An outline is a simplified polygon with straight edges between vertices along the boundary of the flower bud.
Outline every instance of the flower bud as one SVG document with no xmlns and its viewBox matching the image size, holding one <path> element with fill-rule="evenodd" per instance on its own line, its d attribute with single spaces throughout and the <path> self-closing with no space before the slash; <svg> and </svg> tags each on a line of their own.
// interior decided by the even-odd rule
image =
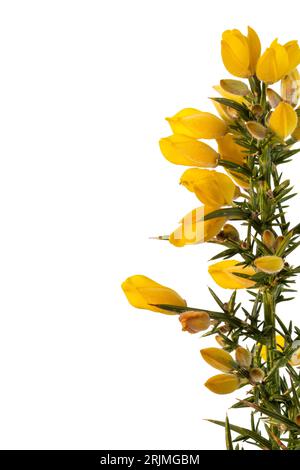
<svg viewBox="0 0 300 470">
<path fill-rule="evenodd" d="M 284 236 L 278 236 L 275 241 L 274 247 L 275 253 L 278 251 L 282 244 L 285 240 Z"/>
<path fill-rule="evenodd" d="M 239 112 L 235 109 L 229 106 L 226 106 L 226 112 L 228 116 L 229 116 L 231 120 L 234 120 L 239 118 Z"/>
<path fill-rule="evenodd" d="M 210 113 L 206 112 L 203 112 L 193 108 L 185 108 L 170 118 L 166 118 L 170 125 L 174 134 L 178 134 L 183 135 L 197 139 L 216 139 L 226 134 L 228 125 L 224 121 Z"/>
<path fill-rule="evenodd" d="M 264 113 L 264 111 L 261 105 L 257 104 L 255 105 L 251 108 L 251 110 L 253 114 L 256 118 L 260 118 Z"/>
<path fill-rule="evenodd" d="M 218 239 L 223 240 L 228 240 L 239 241 L 240 239 L 239 233 L 237 229 L 233 226 L 230 224 L 225 224 L 222 230 L 218 235 Z"/>
<path fill-rule="evenodd" d="M 174 314 L 174 313 L 155 306 L 163 304 L 168 305 L 181 306 L 185 307 L 187 302 L 178 295 L 175 291 L 158 283 L 143 275 L 136 275 L 131 277 L 122 283 L 122 288 L 130 304 L 135 307 L 141 309 L 145 309 L 163 313 L 166 314 Z"/>
<path fill-rule="evenodd" d="M 295 419 L 295 423 L 298 424 L 296 425 L 300 427 L 300 414 L 298 414 Z"/>
<path fill-rule="evenodd" d="M 252 384 L 259 384 L 263 382 L 265 376 L 264 371 L 258 368 L 254 368 L 250 370 L 250 375 L 249 373 L 250 380 Z"/>
<path fill-rule="evenodd" d="M 299 366 L 300 364 L 300 348 L 296 350 L 292 355 L 290 360 L 290 364 L 293 366 Z"/>
<path fill-rule="evenodd" d="M 242 347 L 238 346 L 235 351 L 235 355 L 236 361 L 239 365 L 239 366 L 247 369 L 251 366 L 252 360 L 252 356 L 250 352 L 246 349 Z"/>
<path fill-rule="evenodd" d="M 262 238 L 263 244 L 268 248 L 273 251 L 275 242 L 275 236 L 272 231 L 268 230 L 265 230 L 263 233 Z"/>
<path fill-rule="evenodd" d="M 219 345 L 223 348 L 226 346 L 226 343 L 222 336 L 218 335 L 217 336 L 216 334 L 215 339 Z"/>
<path fill-rule="evenodd" d="M 286 76 L 281 80 L 281 94 L 284 101 L 288 102 L 291 106 L 296 107 L 298 103 L 300 94 L 300 75 L 297 69 L 295 69 L 292 71 Z"/>
<path fill-rule="evenodd" d="M 279 272 L 283 269 L 284 265 L 284 262 L 282 258 L 277 256 L 261 256 L 263 257 L 256 258 L 254 262 L 254 264 L 258 270 L 268 274 L 274 274 Z"/>
<path fill-rule="evenodd" d="M 231 393 L 239 388 L 240 384 L 240 382 L 239 378 L 234 375 L 228 374 L 219 374 L 208 379 L 205 385 L 208 389 L 214 393 L 219 394 L 227 394 Z"/>
<path fill-rule="evenodd" d="M 263 140 L 266 136 L 268 131 L 266 127 L 265 127 L 261 124 L 255 121 L 248 121 L 245 125 L 247 129 L 251 136 L 258 140 Z"/>
<path fill-rule="evenodd" d="M 222 89 L 229 93 L 234 94 L 232 95 L 244 96 L 249 95 L 250 91 L 247 85 L 243 82 L 239 80 L 225 79 L 224 79 L 220 81 L 220 85 Z"/>
<path fill-rule="evenodd" d="M 297 126 L 298 120 L 297 114 L 290 104 L 283 102 L 281 102 L 271 114 L 269 122 L 269 126 L 273 132 L 279 136 L 280 138 L 284 139 L 294 132 Z"/>
<path fill-rule="evenodd" d="M 210 318 L 207 312 L 203 311 L 187 311 L 182 313 L 179 317 L 179 321 L 181 322 L 182 327 L 182 331 L 186 331 L 192 334 L 194 334 L 208 329 L 210 325 Z"/>
<path fill-rule="evenodd" d="M 229 353 L 221 349 L 212 347 L 210 348 L 202 349 L 200 352 L 203 358 L 208 364 L 217 369 L 223 372 L 231 372 L 235 367 L 235 363 L 233 359 Z"/>
<path fill-rule="evenodd" d="M 275 109 L 278 105 L 282 100 L 281 96 L 275 91 L 273 89 L 269 88 L 266 89 L 267 98 L 271 107 L 271 108 Z"/>
</svg>

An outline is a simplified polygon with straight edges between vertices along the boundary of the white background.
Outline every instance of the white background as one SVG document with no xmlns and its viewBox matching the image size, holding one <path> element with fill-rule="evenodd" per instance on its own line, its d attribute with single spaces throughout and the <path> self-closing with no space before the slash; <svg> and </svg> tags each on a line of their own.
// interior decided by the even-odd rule
<svg viewBox="0 0 300 470">
<path fill-rule="evenodd" d="M 185 213 L 198 205 L 194 196 L 177 184 L 183 168 L 171 165 L 160 155 L 157 140 L 171 133 L 164 119 L 184 107 L 214 110 L 206 97 L 213 95 L 211 86 L 228 76 L 220 60 L 220 38 L 223 30 L 236 27 L 244 31 L 248 24 L 258 30 L 265 48 L 277 35 L 282 42 L 299 38 L 299 2 L 290 0 L 285 5 L 268 1 L 241 2 L 232 0 L 203 2 L 199 0 L 13 1 L 0 1 L 0 134 L 0 235 L 1 247 L 0 272 L 0 447 L 6 449 L 89 449 L 94 448 L 151 449 L 224 449 L 223 430 L 201 420 L 210 418 L 224 419 L 226 409 L 239 397 L 238 392 L 223 398 L 212 394 L 202 385 L 214 371 L 200 359 L 199 347 L 215 345 L 213 338 L 204 341 L 181 332 L 177 318 L 130 308 L 120 288 L 121 281 L 132 274 L 144 274 L 178 291 L 192 306 L 213 308 L 213 300 L 207 295 L 207 284 L 214 286 L 207 273 L 207 261 L 218 249 L 207 245 L 177 249 L 167 243 L 148 240 L 149 236 L 169 233 Z M 297 186 L 300 166 L 296 157 L 288 172 Z M 230 413 L 231 419 L 239 424 L 245 422 L 241 413 Z M 297 221 L 299 197 L 290 215 Z M 295 302 L 288 307 L 291 315 L 300 309 Z"/>
</svg>

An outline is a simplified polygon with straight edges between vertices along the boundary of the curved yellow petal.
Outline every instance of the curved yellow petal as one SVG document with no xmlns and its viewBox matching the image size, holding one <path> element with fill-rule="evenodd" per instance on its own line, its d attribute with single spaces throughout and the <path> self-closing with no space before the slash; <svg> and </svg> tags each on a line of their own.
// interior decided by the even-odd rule
<svg viewBox="0 0 300 470">
<path fill-rule="evenodd" d="M 298 43 L 298 41 L 294 40 L 292 40 L 285 44 L 284 47 L 288 55 L 289 63 L 289 71 L 293 70 L 294 69 L 299 65 L 300 61 L 300 49 Z"/>
<path fill-rule="evenodd" d="M 236 30 L 228 30 L 223 33 L 222 37 L 221 46 L 221 54 L 224 65 L 229 72 L 233 75 L 239 77 L 246 78 L 251 75 L 250 66 L 250 55 L 248 43 L 247 39 L 240 31 Z"/>
<path fill-rule="evenodd" d="M 297 114 L 291 105 L 282 101 L 275 109 L 272 113 L 269 122 L 269 126 L 280 138 L 284 139 L 288 136 L 293 133 L 297 126 L 298 120 Z"/>
<path fill-rule="evenodd" d="M 145 309 L 163 313 L 166 314 L 174 314 L 172 312 L 161 309 L 154 306 L 156 304 L 165 304 L 186 307 L 186 301 L 177 293 L 173 290 L 158 283 L 143 275 L 134 275 L 125 280 L 122 284 L 122 288 L 130 304 L 135 307 L 141 309 Z"/>
<path fill-rule="evenodd" d="M 195 193 L 195 194 L 202 203 L 211 206 L 218 206 L 231 205 L 233 200 L 238 193 L 237 190 L 238 189 L 231 179 L 225 174 L 212 170 L 205 170 L 194 168 L 192 168 L 185 171 L 181 177 L 180 183 L 190 191 Z"/>
<path fill-rule="evenodd" d="M 211 347 L 212 348 L 207 348 L 200 350 L 201 355 L 206 362 L 213 367 L 223 372 L 231 372 L 235 367 L 235 363 L 233 359 L 230 354 L 223 349 Z"/>
<path fill-rule="evenodd" d="M 235 137 L 232 133 L 227 133 L 226 135 L 219 138 L 217 140 L 219 154 L 220 154 L 222 159 L 235 163 L 239 165 L 244 165 L 245 159 L 246 157 L 245 148 L 244 148 L 235 142 Z"/>
<path fill-rule="evenodd" d="M 238 377 L 234 375 L 228 374 L 219 374 L 217 375 L 212 377 L 208 379 L 205 385 L 211 392 L 218 394 L 227 394 L 231 393 L 239 388 L 240 384 L 240 381 Z"/>
<path fill-rule="evenodd" d="M 226 260 L 224 261 L 218 262 L 209 266 L 208 271 L 216 283 L 221 287 L 227 289 L 235 289 L 250 288 L 254 286 L 255 282 L 249 279 L 237 276 L 235 273 L 240 274 L 244 274 L 250 276 L 254 276 L 255 272 L 254 268 L 250 266 L 245 267 L 239 264 L 239 261 L 233 260 Z"/>
<path fill-rule="evenodd" d="M 223 217 L 214 218 L 203 222 L 203 217 L 219 208 L 218 206 L 213 207 L 211 206 L 203 206 L 193 210 L 183 217 L 178 228 L 170 234 L 169 239 L 170 243 L 177 247 L 182 247 L 186 245 L 202 243 L 210 240 L 218 234 L 227 220 L 227 218 Z"/>
<path fill-rule="evenodd" d="M 170 125 L 174 134 L 179 134 L 184 135 L 198 139 L 215 139 L 220 137 L 226 133 L 228 127 L 227 123 L 211 113 L 199 111 L 193 108 L 185 108 L 170 118 L 166 118 Z"/>
<path fill-rule="evenodd" d="M 276 348 L 278 351 L 282 351 L 284 349 L 285 343 L 285 338 L 280 335 L 276 335 Z M 263 344 L 260 353 L 261 356 L 266 362 L 267 358 L 267 347 L 264 345 Z"/>
<path fill-rule="evenodd" d="M 250 59 L 250 70 L 252 75 L 254 75 L 256 70 L 256 66 L 261 53 L 261 45 L 259 37 L 256 32 L 255 30 L 248 26 L 248 37 L 247 35 L 249 49 Z"/>
<path fill-rule="evenodd" d="M 254 264 L 258 270 L 268 274 L 274 274 L 279 272 L 283 269 L 284 265 L 284 262 L 282 258 L 278 256 L 261 256 L 263 257 L 256 258 L 254 262 Z"/>
<path fill-rule="evenodd" d="M 290 68 L 288 54 L 286 49 L 275 40 L 259 59 L 257 64 L 256 71 L 258 78 L 266 83 L 274 83 L 280 80 L 283 76 L 287 74 Z"/>
<path fill-rule="evenodd" d="M 180 165 L 191 166 L 198 166 L 204 168 L 213 168 L 217 166 L 218 158 L 218 153 L 210 146 L 193 138 L 182 135 L 173 135 L 161 139 L 159 143 L 161 151 L 165 158 L 172 163 Z"/>
</svg>

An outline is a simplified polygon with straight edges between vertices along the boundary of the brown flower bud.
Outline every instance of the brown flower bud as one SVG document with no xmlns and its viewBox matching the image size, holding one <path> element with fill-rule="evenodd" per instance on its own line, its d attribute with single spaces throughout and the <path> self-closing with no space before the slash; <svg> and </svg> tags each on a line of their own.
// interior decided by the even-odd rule
<svg viewBox="0 0 300 470">
<path fill-rule="evenodd" d="M 264 111 L 261 105 L 257 104 L 255 105 L 251 108 L 251 110 L 253 114 L 256 118 L 260 118 L 263 115 Z"/>
<path fill-rule="evenodd" d="M 224 238 L 226 239 L 230 239 L 234 241 L 239 241 L 240 239 L 239 233 L 238 231 L 233 225 L 229 224 L 225 224 L 223 228 Z"/>
<path fill-rule="evenodd" d="M 226 344 L 222 336 L 218 335 L 217 336 L 216 334 L 215 339 L 219 345 L 223 348 L 227 345 Z"/>
<path fill-rule="evenodd" d="M 261 124 L 255 121 L 248 121 L 245 125 L 247 129 L 251 136 L 258 140 L 263 140 L 266 136 L 268 132 L 267 128 L 265 127 Z"/>
<path fill-rule="evenodd" d="M 276 253 L 278 249 L 279 249 L 281 245 L 285 240 L 286 239 L 282 236 L 278 236 L 275 241 L 274 248 L 274 249 Z"/>
<path fill-rule="evenodd" d="M 250 91 L 247 85 L 243 82 L 239 80 L 229 79 L 224 79 L 220 81 L 220 85 L 221 87 L 225 92 L 233 94 L 239 96 L 244 96 L 249 95 Z"/>
<path fill-rule="evenodd" d="M 240 366 L 247 369 L 251 366 L 252 360 L 252 356 L 250 352 L 246 349 L 240 346 L 238 346 L 235 351 L 235 355 L 236 361 Z"/>
<path fill-rule="evenodd" d="M 182 330 L 194 334 L 208 329 L 210 325 L 210 318 L 207 312 L 203 311 L 188 311 L 183 313 L 179 316 L 179 320 L 182 326 Z"/>
<path fill-rule="evenodd" d="M 263 242 L 266 247 L 273 251 L 274 249 L 275 240 L 275 236 L 272 231 L 268 230 L 266 230 L 263 232 L 262 239 Z"/>
<path fill-rule="evenodd" d="M 298 414 L 295 419 L 295 423 L 298 424 L 296 425 L 300 427 L 300 414 Z"/>
<path fill-rule="evenodd" d="M 254 385 L 262 383 L 264 379 L 265 376 L 264 371 L 258 368 L 252 368 L 250 371 L 250 382 Z"/>
<path fill-rule="evenodd" d="M 268 100 L 270 105 L 273 109 L 277 107 L 278 105 L 282 100 L 281 96 L 271 88 L 267 88 L 266 92 Z"/>
</svg>

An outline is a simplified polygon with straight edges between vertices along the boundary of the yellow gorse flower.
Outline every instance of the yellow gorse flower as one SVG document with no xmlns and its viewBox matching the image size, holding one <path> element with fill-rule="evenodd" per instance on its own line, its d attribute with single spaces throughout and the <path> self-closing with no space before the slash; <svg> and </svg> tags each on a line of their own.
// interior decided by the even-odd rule
<svg viewBox="0 0 300 470">
<path fill-rule="evenodd" d="M 185 307 L 187 302 L 177 293 L 173 290 L 158 283 L 143 275 L 134 275 L 125 280 L 122 285 L 122 288 L 130 304 L 135 307 L 141 309 L 145 309 L 166 314 L 174 314 L 174 312 L 167 311 L 154 306 L 160 304 L 180 306 Z"/>
<path fill-rule="evenodd" d="M 203 349 L 200 352 L 203 359 L 210 365 L 216 369 L 226 373 L 233 371 L 236 366 L 235 362 L 229 353 L 222 349 L 213 347 L 209 348 Z"/>
<path fill-rule="evenodd" d="M 236 376 L 231 374 L 219 374 L 217 375 L 212 377 L 208 379 L 205 385 L 211 392 L 218 394 L 229 394 L 233 392 L 239 388 L 241 383 L 240 379 Z"/>
<path fill-rule="evenodd" d="M 181 177 L 180 183 L 190 191 L 193 192 L 202 203 L 209 206 L 216 206 L 231 205 L 234 199 L 239 196 L 239 189 L 228 176 L 220 172 L 200 169 L 192 168 L 185 171 Z"/>
<path fill-rule="evenodd" d="M 175 231 L 170 234 L 169 239 L 170 243 L 177 247 L 182 247 L 186 245 L 202 243 L 210 240 L 218 234 L 227 220 L 225 217 L 218 217 L 204 221 L 203 217 L 219 208 L 219 206 L 202 206 L 204 207 L 197 208 L 190 212 L 181 220 L 180 225 Z"/>
<path fill-rule="evenodd" d="M 225 31 L 222 36 L 221 47 L 221 53 L 224 64 L 226 68 L 232 75 L 243 78 L 249 77 L 255 74 L 256 65 L 260 55 L 261 50 L 261 46 L 259 38 L 256 32 L 252 28 L 248 27 L 248 34 L 246 37 L 237 29 Z"/>
<path fill-rule="evenodd" d="M 170 118 L 166 118 L 169 123 L 174 134 L 185 135 L 197 139 L 215 139 L 224 135 L 227 131 L 227 124 L 223 120 L 212 114 L 207 112 L 203 112 L 193 108 L 185 108 Z"/>
<path fill-rule="evenodd" d="M 300 62 L 300 50 L 297 41 L 291 41 L 284 45 L 280 45 L 276 38 L 260 58 L 257 64 L 256 73 L 260 80 L 266 83 L 272 84 L 280 80 L 294 69 L 295 69 Z"/>
<path fill-rule="evenodd" d="M 239 263 L 239 261 L 233 260 L 226 260 L 224 261 L 218 262 L 209 266 L 208 271 L 216 283 L 221 287 L 227 289 L 237 289 L 250 288 L 254 286 L 255 282 L 249 279 L 235 275 L 240 274 L 249 276 L 253 276 L 255 272 L 254 268 L 250 266 L 244 266 Z"/>
<path fill-rule="evenodd" d="M 161 139 L 159 143 L 161 151 L 165 158 L 172 163 L 180 165 L 191 166 L 195 166 L 205 168 L 213 168 L 217 166 L 218 158 L 218 153 L 211 147 L 205 143 L 184 135 L 173 135 Z"/>
<path fill-rule="evenodd" d="M 276 134 L 282 139 L 286 138 L 293 133 L 297 126 L 298 118 L 297 114 L 291 105 L 281 101 L 272 113 L 269 122 L 269 126 L 275 134 Z"/>
</svg>

